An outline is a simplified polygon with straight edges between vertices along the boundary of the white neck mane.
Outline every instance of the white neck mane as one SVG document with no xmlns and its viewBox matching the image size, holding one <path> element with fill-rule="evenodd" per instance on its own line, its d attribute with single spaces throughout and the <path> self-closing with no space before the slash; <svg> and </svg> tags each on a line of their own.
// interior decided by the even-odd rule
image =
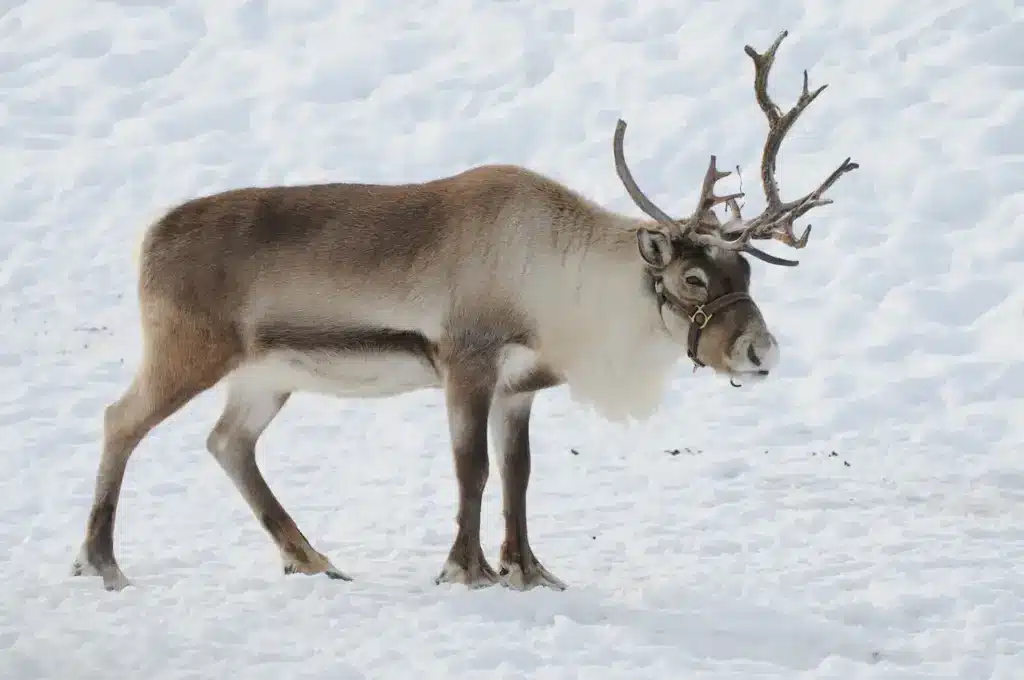
<svg viewBox="0 0 1024 680">
<path fill-rule="evenodd" d="M 673 366 L 685 353 L 684 348 L 669 336 L 655 304 L 644 289 L 642 265 L 633 237 L 624 238 L 612 231 L 614 242 L 596 244 L 584 252 L 571 254 L 557 271 L 566 278 L 548 288 L 548 295 L 554 297 L 556 291 L 567 291 L 543 303 L 546 310 L 541 341 L 545 356 L 566 377 L 571 396 L 576 401 L 590 405 L 603 417 L 616 421 L 647 418 L 660 407 Z"/>
</svg>

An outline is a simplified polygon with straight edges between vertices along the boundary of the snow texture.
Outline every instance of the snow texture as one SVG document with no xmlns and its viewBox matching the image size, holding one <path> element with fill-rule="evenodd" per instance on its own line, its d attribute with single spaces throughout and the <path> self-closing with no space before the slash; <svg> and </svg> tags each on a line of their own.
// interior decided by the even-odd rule
<svg viewBox="0 0 1024 680">
<path fill-rule="evenodd" d="M 1019 0 L 790 0 L 722 3 L 693 0 L 279 0 L 46 2 L 0 1 L 0 138 L 5 163 L 0 195 L 0 382 L 0 675 L 3 679 L 360 678 L 934 679 L 1017 680 L 1024 676 L 1024 361 L 1024 7 Z M 115 535 L 118 558 L 134 586 L 114 594 L 68 572 L 83 535 L 99 453 L 103 408 L 123 391 L 140 356 L 133 251 L 143 227 L 171 205 L 192 196 L 243 185 L 347 180 L 397 182 L 429 179 L 488 162 L 519 163 L 551 175 L 607 206 L 639 216 L 614 173 L 610 138 L 619 115 L 630 123 L 626 151 L 639 182 L 656 201 L 681 214 L 689 211 L 711 152 L 724 167 L 741 166 L 749 212 L 763 205 L 756 173 L 766 123 L 755 102 L 745 43 L 764 50 L 783 28 L 790 31 L 774 67 L 771 92 L 786 107 L 799 95 L 802 68 L 829 87 L 794 128 L 780 155 L 778 175 L 784 195 L 802 194 L 849 154 L 862 165 L 833 188 L 835 204 L 811 213 L 814 232 L 795 269 L 754 262 L 753 290 L 782 346 L 782 366 L 766 384 L 738 390 L 681 360 L 664 406 L 648 421 L 627 425 L 606 423 L 555 389 L 539 397 L 534 411 L 530 530 L 539 559 L 570 586 L 565 592 L 433 585 L 454 534 L 456 489 L 440 392 L 367 402 L 296 396 L 262 439 L 259 459 L 272 487 L 310 539 L 355 581 L 282 575 L 276 548 L 203 445 L 224 398 L 221 388 L 204 394 L 149 435 L 129 465 Z M 483 516 L 485 548 L 493 562 L 501 539 L 500 493 L 492 475 Z"/>
</svg>

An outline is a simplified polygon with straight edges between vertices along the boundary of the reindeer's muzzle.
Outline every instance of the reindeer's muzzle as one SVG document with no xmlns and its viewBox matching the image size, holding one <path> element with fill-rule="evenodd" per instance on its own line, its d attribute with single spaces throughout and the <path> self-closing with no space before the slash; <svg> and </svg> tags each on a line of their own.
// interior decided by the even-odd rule
<svg viewBox="0 0 1024 680">
<path fill-rule="evenodd" d="M 686 316 L 690 321 L 687 339 L 687 355 L 696 367 L 706 367 L 699 357 L 700 344 L 705 330 L 716 323 L 728 323 L 725 311 L 734 305 L 745 302 L 754 308 L 754 320 L 740 333 L 727 351 L 727 369 L 734 379 L 738 377 L 755 376 L 762 378 L 768 375 L 778 362 L 779 352 L 776 339 L 765 327 L 753 299 L 746 292 L 732 292 L 713 299 L 702 305 L 688 305 L 664 289 L 660 282 L 656 282 L 655 289 L 664 302 Z"/>
<path fill-rule="evenodd" d="M 730 353 L 734 370 L 740 373 L 747 373 L 762 376 L 767 376 L 778 362 L 779 352 L 776 340 L 772 334 L 765 329 L 756 329 L 742 334 L 734 345 Z"/>
</svg>

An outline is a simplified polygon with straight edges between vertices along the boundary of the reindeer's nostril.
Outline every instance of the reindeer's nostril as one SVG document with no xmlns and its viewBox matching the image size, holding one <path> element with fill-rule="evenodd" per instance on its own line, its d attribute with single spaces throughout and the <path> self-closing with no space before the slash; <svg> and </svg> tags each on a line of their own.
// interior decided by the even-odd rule
<svg viewBox="0 0 1024 680">
<path fill-rule="evenodd" d="M 760 366 L 762 362 L 761 361 L 757 354 L 753 342 L 747 347 L 747 356 L 748 358 L 754 366 Z"/>
</svg>

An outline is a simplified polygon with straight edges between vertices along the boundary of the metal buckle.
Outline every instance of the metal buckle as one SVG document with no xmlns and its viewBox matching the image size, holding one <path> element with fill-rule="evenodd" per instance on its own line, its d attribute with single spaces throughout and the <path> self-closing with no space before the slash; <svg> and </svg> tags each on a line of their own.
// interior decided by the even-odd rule
<svg viewBox="0 0 1024 680">
<path fill-rule="evenodd" d="M 689 317 L 691 322 L 695 324 L 698 323 L 697 319 L 698 315 L 702 315 L 703 321 L 699 324 L 698 328 L 702 330 L 707 326 L 711 318 L 711 315 L 705 312 L 702 306 L 698 305 L 693 314 Z"/>
</svg>

